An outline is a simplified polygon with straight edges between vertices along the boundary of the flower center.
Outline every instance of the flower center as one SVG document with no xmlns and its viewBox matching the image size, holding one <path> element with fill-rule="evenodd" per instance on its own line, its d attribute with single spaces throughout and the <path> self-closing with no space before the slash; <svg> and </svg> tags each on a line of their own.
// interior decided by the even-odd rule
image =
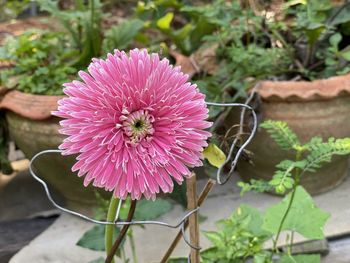
<svg viewBox="0 0 350 263">
<path fill-rule="evenodd" d="M 154 118 L 147 110 L 140 110 L 130 113 L 124 108 L 123 114 L 120 118 L 121 124 L 116 125 L 117 128 L 122 128 L 125 135 L 130 139 L 126 142 L 134 146 L 141 142 L 144 138 L 146 141 L 150 141 L 154 132 L 153 126 Z"/>
</svg>

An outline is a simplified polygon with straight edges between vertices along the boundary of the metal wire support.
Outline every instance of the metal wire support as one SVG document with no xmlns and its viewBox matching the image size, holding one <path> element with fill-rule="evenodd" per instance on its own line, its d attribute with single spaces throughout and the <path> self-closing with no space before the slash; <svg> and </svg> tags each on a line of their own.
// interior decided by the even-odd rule
<svg viewBox="0 0 350 263">
<path fill-rule="evenodd" d="M 243 108 L 240 118 L 240 129 L 242 129 L 244 123 L 245 108 L 251 111 L 253 118 L 253 127 L 247 140 L 240 146 L 238 151 L 231 163 L 231 169 L 222 181 L 224 167 L 231 161 L 235 149 L 240 138 L 235 138 L 234 142 L 231 144 L 229 152 L 225 162 L 220 166 L 217 172 L 217 180 L 218 184 L 222 185 L 226 183 L 232 175 L 234 171 L 240 157 L 242 153 L 246 147 L 251 141 L 256 133 L 257 127 L 257 116 L 253 108 L 247 104 L 239 103 L 219 103 L 207 102 L 206 104 L 210 106 L 229 107 L 239 107 Z M 257 86 L 255 86 L 252 92 L 247 101 L 251 101 L 255 93 Z M 242 131 L 239 132 L 242 133 Z"/>
<path fill-rule="evenodd" d="M 199 207 L 196 208 L 190 211 L 186 214 L 185 214 L 178 224 L 170 224 L 165 222 L 149 220 L 141 221 L 133 221 L 127 222 L 121 221 L 117 221 L 121 205 L 121 201 L 119 206 L 118 206 L 116 219 L 114 222 L 110 222 L 106 221 L 96 220 L 87 216 L 72 210 L 66 208 L 59 205 L 53 198 L 50 191 L 48 186 L 44 180 L 37 176 L 33 169 L 33 165 L 36 159 L 43 155 L 47 154 L 58 153 L 62 153 L 62 150 L 45 150 L 38 153 L 31 159 L 29 166 L 29 171 L 32 177 L 42 185 L 50 202 L 58 209 L 64 212 L 75 216 L 96 224 L 105 225 L 114 225 L 118 226 L 129 225 L 158 225 L 166 227 L 175 229 L 183 226 L 188 219 L 188 217 L 199 210 Z M 184 234 L 183 238 L 186 244 L 192 246 Z"/>
<path fill-rule="evenodd" d="M 188 221 L 188 218 L 186 218 L 184 222 L 181 225 L 181 230 L 183 239 L 188 246 L 196 250 L 201 250 L 201 247 L 195 246 L 192 244 L 191 244 L 186 235 L 185 226 L 186 221 Z"/>
<path fill-rule="evenodd" d="M 87 216 L 59 205 L 53 198 L 46 182 L 36 175 L 33 169 L 34 162 L 41 156 L 47 154 L 58 153 L 62 154 L 61 150 L 53 149 L 55 150 L 45 150 L 38 153 L 30 160 L 29 171 L 32 177 L 42 185 L 49 200 L 56 208 L 64 212 L 96 224 L 105 225 L 114 225 L 118 226 L 129 225 L 157 225 L 172 228 L 177 228 L 181 227 L 182 237 L 186 244 L 193 249 L 199 250 L 202 249 L 191 244 L 185 234 L 185 224 L 191 215 L 199 210 L 199 207 L 192 210 L 183 216 L 179 223 L 175 224 L 170 224 L 165 222 L 149 220 L 141 221 L 134 221 L 126 222 L 117 220 L 118 218 L 122 202 L 120 202 L 117 211 L 117 215 L 114 222 L 96 220 Z M 220 185 L 226 183 L 232 174 L 235 168 L 239 158 L 245 148 L 250 142 L 255 134 L 257 127 L 257 117 L 252 107 L 246 104 L 238 103 L 220 103 L 206 102 L 206 104 L 210 106 L 229 107 L 239 107 L 243 108 L 241 115 L 241 120 L 240 124 L 242 127 L 245 111 L 246 108 L 252 112 L 253 120 L 253 127 L 248 138 L 240 147 L 231 164 L 231 169 L 224 180 L 221 179 L 224 166 L 229 163 L 233 156 L 234 150 L 239 140 L 236 138 L 230 148 L 228 156 L 224 164 L 217 170 L 217 181 Z M 247 99 L 250 101 L 254 94 Z"/>
</svg>

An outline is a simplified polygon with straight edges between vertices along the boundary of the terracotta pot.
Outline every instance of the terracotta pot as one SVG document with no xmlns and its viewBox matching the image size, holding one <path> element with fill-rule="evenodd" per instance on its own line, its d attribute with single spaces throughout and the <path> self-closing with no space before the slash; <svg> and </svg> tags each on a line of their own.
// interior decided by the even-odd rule
<svg viewBox="0 0 350 263">
<path fill-rule="evenodd" d="M 6 109 L 6 116 L 8 123 L 10 135 L 17 145 L 24 153 L 26 157 L 30 159 L 37 153 L 43 150 L 50 149 L 57 149 L 58 145 L 62 143 L 63 136 L 58 133 L 60 118 L 52 117 L 50 112 L 57 109 L 57 102 L 62 96 L 47 96 L 26 94 L 16 91 L 10 91 L 4 97 L 0 103 L 0 108 Z M 72 208 L 84 208 L 96 204 L 95 191 L 96 188 L 90 187 L 85 188 L 83 185 L 83 179 L 78 177 L 76 174 L 71 172 L 71 168 L 76 160 L 74 156 L 64 157 L 59 154 L 54 153 L 39 157 L 35 163 L 35 168 L 39 176 L 60 193 L 66 200 L 66 205 Z"/>
<path fill-rule="evenodd" d="M 297 82 L 287 81 L 276 82 L 266 81 L 262 82 L 258 92 L 262 100 L 261 106 L 258 110 L 261 115 L 262 120 L 279 120 L 286 121 L 292 129 L 299 137 L 302 143 L 309 141 L 313 136 L 320 136 L 325 139 L 330 137 L 341 138 L 350 136 L 350 73 L 348 75 L 310 82 L 302 81 Z M 239 173 L 244 180 L 254 179 L 270 179 L 274 172 L 276 164 L 285 159 L 294 159 L 294 155 L 280 149 L 263 129 L 259 129 L 254 139 L 247 149 L 254 153 L 252 159 L 254 166 L 247 162 L 241 161 L 238 166 Z M 306 173 L 301 180 L 302 185 L 312 194 L 318 194 L 329 190 L 340 184 L 348 174 L 348 157 L 344 156 L 337 156 L 333 158 L 331 163 L 327 163 L 315 173 Z"/>
</svg>

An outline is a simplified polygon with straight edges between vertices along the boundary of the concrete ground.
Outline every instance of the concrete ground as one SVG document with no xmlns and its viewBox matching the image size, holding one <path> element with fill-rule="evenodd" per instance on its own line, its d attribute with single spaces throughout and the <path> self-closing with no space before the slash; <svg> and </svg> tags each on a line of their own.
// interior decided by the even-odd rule
<svg viewBox="0 0 350 263">
<path fill-rule="evenodd" d="M 0 242 L 6 243 L 2 234 L 4 226 L 1 222 L 14 222 L 21 219 L 36 218 L 49 218 L 46 225 L 47 229 L 43 231 L 43 227 L 38 228 L 38 236 L 33 236 L 28 245 L 22 242 L 24 247 L 11 258 L 10 263 L 66 263 L 74 263 L 89 262 L 104 254 L 76 246 L 75 244 L 86 230 L 90 229 L 93 225 L 85 221 L 63 213 L 53 222 L 52 218 L 58 213 L 47 200 L 41 186 L 30 177 L 24 169 L 18 176 L 5 180 L 0 176 Z M 350 184 L 349 176 L 346 181 L 335 190 L 315 197 L 315 200 L 319 207 L 333 214 L 325 227 L 326 236 L 330 238 L 329 246 L 330 254 L 322 259 L 322 263 L 350 263 L 350 240 L 347 236 L 350 232 L 350 196 L 349 192 Z M 200 230 L 214 230 L 216 221 L 230 215 L 234 209 L 242 203 L 246 203 L 258 208 L 263 209 L 277 202 L 280 198 L 266 194 L 248 194 L 242 199 L 239 195 L 239 191 L 236 186 L 237 176 L 223 186 L 215 186 L 209 197 L 200 210 L 200 214 L 208 218 L 200 224 Z M 159 262 L 161 257 L 168 247 L 178 230 L 170 229 L 157 226 L 148 226 L 143 229 L 139 227 L 134 227 L 134 232 L 139 263 Z M 177 204 L 170 212 L 158 220 L 176 224 L 186 212 Z M 189 250 L 182 240 L 175 251 L 174 256 L 186 256 Z M 202 235 L 201 246 L 205 248 L 209 246 L 208 241 Z M 202 180 L 198 184 L 199 191 L 206 181 Z M 302 241 L 302 237 L 296 237 L 297 241 Z M 1 247 L 0 250 L 0 263 L 6 262 L 1 260 Z M 131 251 L 126 251 L 129 256 Z"/>
</svg>

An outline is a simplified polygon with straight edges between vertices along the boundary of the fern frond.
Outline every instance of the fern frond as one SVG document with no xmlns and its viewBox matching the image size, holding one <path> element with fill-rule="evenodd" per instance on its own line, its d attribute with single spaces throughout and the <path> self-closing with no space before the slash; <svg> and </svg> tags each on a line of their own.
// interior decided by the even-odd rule
<svg viewBox="0 0 350 263">
<path fill-rule="evenodd" d="M 326 162 L 330 162 L 333 155 L 345 155 L 350 154 L 350 138 L 339 139 L 335 140 L 334 138 L 330 138 L 327 142 L 314 141 L 314 143 L 308 145 L 310 151 L 311 151 L 309 155 L 305 158 L 306 164 L 304 168 L 303 167 L 303 172 L 307 171 L 311 172 L 315 172 L 319 168 L 320 168 L 322 164 Z"/>
<path fill-rule="evenodd" d="M 268 120 L 264 122 L 259 126 L 261 127 L 267 130 L 267 131 L 274 140 L 283 150 L 287 150 L 294 149 L 300 147 L 300 143 L 297 136 L 288 126 L 286 122 L 280 121 L 278 121 Z"/>
<path fill-rule="evenodd" d="M 317 136 L 312 138 L 311 139 L 308 143 L 307 143 L 304 145 L 305 149 L 309 150 L 310 151 L 315 147 L 319 147 L 317 146 L 323 143 L 324 143 L 322 138 Z"/>
<path fill-rule="evenodd" d="M 240 195 L 242 196 L 247 192 L 251 191 L 259 193 L 265 192 L 269 191 L 273 189 L 271 185 L 269 185 L 269 182 L 262 180 L 258 180 L 252 179 L 248 182 L 250 183 L 240 182 L 239 181 L 237 185 L 241 188 L 241 190 Z"/>
<path fill-rule="evenodd" d="M 287 190 L 292 188 L 294 184 L 295 181 L 293 177 L 292 172 L 295 168 L 299 168 L 303 169 L 306 165 L 305 161 L 299 161 L 295 162 L 290 160 L 285 160 L 281 162 L 276 166 L 280 170 L 276 170 L 269 184 L 274 187 L 276 192 L 282 194 Z"/>
</svg>

